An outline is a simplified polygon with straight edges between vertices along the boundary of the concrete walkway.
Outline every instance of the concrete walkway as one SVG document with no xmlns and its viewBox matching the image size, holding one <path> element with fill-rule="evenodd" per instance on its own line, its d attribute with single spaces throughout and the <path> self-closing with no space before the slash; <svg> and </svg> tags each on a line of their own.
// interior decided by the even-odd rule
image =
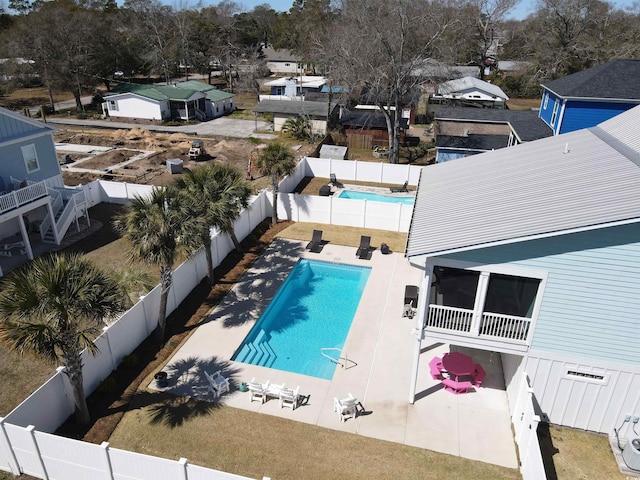
<svg viewBox="0 0 640 480">
<path fill-rule="evenodd" d="M 402 316 L 405 284 L 419 285 L 423 273 L 410 265 L 401 254 L 382 255 L 377 249 L 370 260 L 357 260 L 354 247 L 327 244 L 319 255 L 304 249 L 306 242 L 278 239 L 194 332 L 164 368 L 169 374 L 169 385 L 165 390 L 184 396 L 194 396 L 211 401 L 216 401 L 206 390 L 207 383 L 203 371 L 213 372 L 220 369 L 231 382 L 231 391 L 217 400 L 225 405 L 339 430 L 513 468 L 518 466 L 499 355 L 467 349 L 462 350 L 485 368 L 487 376 L 482 388 L 464 395 L 454 395 L 443 390 L 441 383 L 430 378 L 428 364 L 431 358 L 450 350 L 448 345 L 423 342 L 417 389 L 418 399 L 412 406 L 409 402 L 414 340 L 412 333 L 415 321 Z M 371 267 L 372 269 L 342 353 L 356 364 L 348 368 L 337 367 L 332 381 L 231 361 L 231 357 L 300 257 Z M 296 410 L 280 409 L 276 398 L 264 403 L 250 401 L 249 393 L 238 391 L 238 385 L 254 378 L 259 382 L 283 383 L 292 388 L 298 386 L 305 400 Z M 359 398 L 368 414 L 342 422 L 333 410 L 334 397 L 345 398 L 350 393 Z M 332 313 L 328 305 L 327 316 Z M 149 388 L 157 387 L 153 381 Z"/>
<path fill-rule="evenodd" d="M 270 126 L 270 122 L 237 119 L 226 117 L 221 117 L 210 121 L 197 124 L 176 126 L 148 125 L 106 120 L 95 120 L 55 117 L 47 117 L 47 123 L 54 125 L 64 125 L 80 127 L 114 129 L 126 129 L 139 128 L 158 133 L 180 133 L 197 136 L 220 136 L 240 138 L 276 139 L 278 136 L 274 134 L 255 133 L 256 130 L 267 130 Z"/>
</svg>

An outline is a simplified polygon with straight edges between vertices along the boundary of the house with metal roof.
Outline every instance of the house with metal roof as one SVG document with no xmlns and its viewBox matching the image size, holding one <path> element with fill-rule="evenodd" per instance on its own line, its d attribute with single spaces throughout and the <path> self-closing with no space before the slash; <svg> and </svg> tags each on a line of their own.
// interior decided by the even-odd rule
<svg viewBox="0 0 640 480">
<path fill-rule="evenodd" d="M 614 427 L 620 427 L 626 415 L 640 413 L 640 219 L 640 105 L 597 126 L 423 168 L 419 184 L 405 254 L 409 262 L 424 270 L 418 303 L 413 379 L 421 362 L 428 361 L 428 346 L 438 342 L 492 352 L 492 360 L 501 364 L 508 393 L 522 374 L 527 373 L 543 419 L 552 423 L 612 434 Z M 415 398 L 415 381 L 409 396 Z"/>
<path fill-rule="evenodd" d="M 640 104 L 640 59 L 618 59 L 542 84 L 543 92 L 539 114 L 540 118 L 550 127 L 555 135 L 593 126 Z"/>
<path fill-rule="evenodd" d="M 538 113 L 532 110 L 524 111 L 503 109 L 452 107 L 437 105 L 431 105 L 430 110 L 433 114 L 435 123 L 434 134 L 436 145 L 436 162 L 440 163 L 480 153 L 552 136 L 552 133 L 544 122 L 538 117 Z"/>
<path fill-rule="evenodd" d="M 505 108 L 505 103 L 509 98 L 503 90 L 498 86 L 471 76 L 455 79 L 441 83 L 437 86 L 437 92 L 430 97 L 430 102 L 441 103 L 452 105 L 471 105 L 498 108 Z"/>
<path fill-rule="evenodd" d="M 218 90 L 214 86 L 198 81 L 187 81 L 166 85 L 119 84 L 105 96 L 103 110 L 108 116 L 118 120 L 126 119 L 135 121 L 154 122 L 162 122 L 172 120 L 196 120 L 205 121 L 213 119 L 235 110 L 234 99 L 234 94 Z"/>
<path fill-rule="evenodd" d="M 53 139 L 54 128 L 44 123 L 0 107 L 0 276 L 34 258 L 53 245 L 59 245 L 72 223 L 78 228 L 78 219 L 85 216 L 88 221 L 88 206 L 84 191 L 64 185 Z"/>
</svg>

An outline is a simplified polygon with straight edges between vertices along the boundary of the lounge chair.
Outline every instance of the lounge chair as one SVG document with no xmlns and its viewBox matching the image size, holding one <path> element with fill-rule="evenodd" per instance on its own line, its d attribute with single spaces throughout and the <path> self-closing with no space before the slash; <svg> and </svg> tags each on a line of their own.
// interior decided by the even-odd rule
<svg viewBox="0 0 640 480">
<path fill-rule="evenodd" d="M 333 186 L 338 187 L 342 187 L 343 185 L 341 182 L 337 181 L 336 175 L 333 173 L 331 173 L 330 176 L 330 184 Z"/>
<path fill-rule="evenodd" d="M 250 382 L 247 382 L 247 387 L 250 393 L 250 402 L 253 402 L 254 400 L 258 400 L 263 404 L 267 399 L 267 393 L 270 385 L 268 380 L 265 384 L 261 384 L 256 382 L 254 377 Z"/>
<path fill-rule="evenodd" d="M 356 418 L 357 414 L 357 398 L 353 397 L 351 393 L 349 393 L 349 397 L 345 399 L 340 400 L 334 397 L 334 411 L 338 413 L 341 421 L 345 422 L 344 421 L 349 418 Z"/>
<path fill-rule="evenodd" d="M 311 241 L 307 244 L 306 248 L 312 252 L 317 253 L 321 253 L 323 246 L 322 234 L 322 230 L 315 230 L 314 228 Z"/>
<path fill-rule="evenodd" d="M 402 187 L 391 187 L 390 189 L 391 193 L 404 193 L 408 192 L 408 181 L 405 181 Z"/>
<path fill-rule="evenodd" d="M 218 370 L 212 375 L 208 374 L 205 370 L 205 375 L 209 383 L 208 391 L 213 393 L 214 397 L 218 398 L 223 394 L 229 392 L 230 386 L 229 382 L 227 378 L 223 377 L 220 370 Z"/>
<path fill-rule="evenodd" d="M 300 387 L 298 386 L 295 390 L 287 388 L 281 388 L 279 394 L 279 400 L 280 408 L 287 406 L 293 410 L 297 407 L 299 398 L 299 391 Z"/>
<path fill-rule="evenodd" d="M 367 259 L 367 260 L 371 258 L 371 254 L 370 243 L 371 238 L 369 236 L 361 235 L 360 245 L 355 255 L 360 259 Z"/>
</svg>

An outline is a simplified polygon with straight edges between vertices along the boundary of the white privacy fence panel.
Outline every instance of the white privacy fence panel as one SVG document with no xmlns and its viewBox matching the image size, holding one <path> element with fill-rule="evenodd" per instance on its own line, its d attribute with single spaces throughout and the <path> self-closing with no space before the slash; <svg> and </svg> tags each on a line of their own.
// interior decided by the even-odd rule
<svg viewBox="0 0 640 480">
<path fill-rule="evenodd" d="M 304 169 L 305 176 L 329 178 L 332 173 L 336 175 L 337 180 L 343 183 L 350 181 L 358 181 L 397 184 L 403 184 L 406 180 L 411 185 L 417 185 L 419 181 L 421 169 L 426 167 L 421 166 L 390 164 L 386 162 L 377 163 L 348 160 L 340 160 L 306 157 L 297 168 Z"/>
<path fill-rule="evenodd" d="M 44 467 L 37 450 L 36 441 L 33 435 L 34 427 L 21 427 L 5 423 L 3 427 L 9 442 L 9 446 L 12 448 L 13 454 L 19 468 L 19 472 L 11 472 L 15 474 L 24 473 L 40 478 L 44 478 Z"/>
<path fill-rule="evenodd" d="M 395 204 L 363 200 L 347 199 L 336 197 L 323 197 L 280 193 L 278 200 L 278 212 L 280 218 L 301 222 L 307 222 L 386 230 L 401 232 L 408 232 L 414 205 Z"/>
<path fill-rule="evenodd" d="M 75 478 L 83 478 L 95 480 L 110 478 L 108 474 L 108 466 L 104 453 L 104 449 L 97 445 L 41 432 L 34 431 L 34 435 L 45 471 L 50 479 L 58 479 L 63 480 Z"/>
<path fill-rule="evenodd" d="M 89 206 L 94 206 L 102 202 L 117 204 L 125 204 L 137 196 L 143 196 L 148 195 L 153 191 L 153 186 L 119 182 L 101 180 L 97 180 L 84 185 L 83 187 Z"/>
<path fill-rule="evenodd" d="M 109 456 L 114 479 L 119 480 L 129 480 L 133 479 L 146 480 L 172 480 L 184 478 L 180 470 L 184 471 L 184 467 L 176 462 L 171 460 L 145 455 L 118 449 L 109 449 Z"/>
</svg>

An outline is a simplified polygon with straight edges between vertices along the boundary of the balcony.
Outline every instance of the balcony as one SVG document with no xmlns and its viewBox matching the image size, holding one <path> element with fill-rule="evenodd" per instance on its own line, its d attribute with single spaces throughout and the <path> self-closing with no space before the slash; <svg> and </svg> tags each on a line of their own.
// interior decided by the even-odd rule
<svg viewBox="0 0 640 480">
<path fill-rule="evenodd" d="M 473 310 L 433 304 L 428 306 L 428 316 L 425 326 L 427 331 L 462 335 L 466 337 L 519 344 L 525 347 L 528 343 L 531 323 L 530 318 L 486 312 L 483 313 L 475 319 Z"/>
<path fill-rule="evenodd" d="M 10 192 L 0 195 L 0 215 L 30 203 L 40 198 L 46 197 L 48 194 L 45 182 L 38 182 Z"/>
</svg>

